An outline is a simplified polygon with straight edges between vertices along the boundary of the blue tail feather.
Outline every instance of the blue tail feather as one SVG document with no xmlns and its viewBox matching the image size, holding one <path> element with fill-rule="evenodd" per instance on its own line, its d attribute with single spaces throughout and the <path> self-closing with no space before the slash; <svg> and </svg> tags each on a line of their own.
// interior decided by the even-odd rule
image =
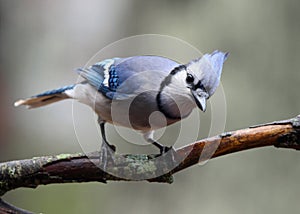
<svg viewBox="0 0 300 214">
<path fill-rule="evenodd" d="M 39 97 L 52 95 L 57 94 L 59 94 L 67 90 L 73 89 L 74 88 L 76 84 L 72 84 L 74 85 L 70 85 L 55 89 L 44 92 L 34 96 L 32 97 Z"/>
<path fill-rule="evenodd" d="M 66 94 L 62 93 L 68 90 L 70 90 L 74 88 L 76 84 L 73 85 L 71 85 L 67 86 L 52 90 L 47 91 L 31 97 L 27 99 L 22 99 L 15 102 L 14 105 L 17 106 L 24 105 L 28 107 L 29 108 L 35 108 L 43 106 L 59 101 L 69 98 Z"/>
</svg>

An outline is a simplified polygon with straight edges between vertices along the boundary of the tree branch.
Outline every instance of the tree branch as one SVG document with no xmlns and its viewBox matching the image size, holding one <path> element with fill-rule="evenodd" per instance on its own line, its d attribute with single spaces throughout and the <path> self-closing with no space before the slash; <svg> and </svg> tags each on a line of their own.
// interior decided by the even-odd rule
<svg viewBox="0 0 300 214">
<path fill-rule="evenodd" d="M 88 154 L 64 154 L 53 156 L 36 157 L 31 159 L 22 160 L 0 163 L 0 196 L 4 195 L 7 191 L 21 187 L 28 187 L 33 188 L 43 184 L 98 181 L 104 183 L 108 181 L 117 181 L 146 180 L 150 182 L 161 182 L 170 183 L 174 181 L 172 175 L 178 172 L 202 161 L 232 153 L 254 148 L 269 146 L 274 146 L 278 148 L 284 148 L 300 150 L 300 114 L 298 116 L 289 120 L 278 121 L 266 124 L 258 125 L 249 128 L 226 133 L 210 138 L 204 139 L 170 152 L 162 157 L 158 157 L 155 155 L 126 155 L 116 154 L 113 160 L 109 160 L 105 170 L 99 168 L 99 154 L 96 152 Z M 0 212 L 5 203 L 0 198 Z M 17 213 L 23 213 L 20 211 L 14 211 Z"/>
</svg>

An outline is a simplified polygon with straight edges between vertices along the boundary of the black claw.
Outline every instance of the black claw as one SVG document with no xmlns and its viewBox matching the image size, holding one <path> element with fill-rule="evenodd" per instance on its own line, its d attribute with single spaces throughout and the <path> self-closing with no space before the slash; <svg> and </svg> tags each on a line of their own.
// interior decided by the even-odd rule
<svg viewBox="0 0 300 214">
<path fill-rule="evenodd" d="M 173 149 L 172 145 L 171 147 L 163 146 L 161 147 L 160 148 L 160 155 L 162 155 L 166 153 L 171 149 Z"/>
<path fill-rule="evenodd" d="M 171 147 L 163 146 L 160 149 L 160 154 L 155 157 L 158 157 L 163 156 L 165 158 L 165 162 L 167 163 L 169 168 L 172 169 L 178 164 L 179 164 L 180 159 L 179 158 L 177 155 L 176 151 L 175 151 L 174 147 L 170 146 Z"/>
<path fill-rule="evenodd" d="M 114 152 L 116 152 L 116 146 L 111 144 L 107 144 L 110 149 Z"/>
</svg>

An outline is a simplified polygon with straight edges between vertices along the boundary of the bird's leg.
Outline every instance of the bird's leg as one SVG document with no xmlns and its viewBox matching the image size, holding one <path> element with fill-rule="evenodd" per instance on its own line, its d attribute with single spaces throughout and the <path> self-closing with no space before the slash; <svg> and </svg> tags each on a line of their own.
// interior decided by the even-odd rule
<svg viewBox="0 0 300 214">
<path fill-rule="evenodd" d="M 161 153 L 157 156 L 161 156 L 164 155 L 165 160 L 171 160 L 165 162 L 169 164 L 170 169 L 173 169 L 178 163 L 179 165 L 179 160 L 177 156 L 177 154 L 173 147 L 174 146 L 166 147 L 168 146 L 164 146 L 153 139 L 154 138 L 153 133 L 154 135 L 154 131 L 152 131 L 144 133 L 144 138 L 145 140 L 158 148 L 159 148 L 160 152 Z"/>
<path fill-rule="evenodd" d="M 102 143 L 100 151 L 99 156 L 100 165 L 103 170 L 106 170 L 108 159 L 111 159 L 113 162 L 114 160 L 114 154 L 116 150 L 116 147 L 113 145 L 109 144 L 106 138 L 105 131 L 105 121 L 104 121 L 99 118 L 98 119 L 98 124 L 99 122 L 102 138 Z"/>
<path fill-rule="evenodd" d="M 145 134 L 143 135 L 145 140 L 158 148 L 159 148 L 160 152 L 160 155 L 164 155 L 163 154 L 168 152 L 171 148 L 172 149 L 174 150 L 172 146 L 170 147 L 164 146 L 153 139 L 154 138 L 153 133 L 154 135 L 154 131 L 150 131 L 150 132 L 143 133 Z"/>
<path fill-rule="evenodd" d="M 103 144 L 107 144 L 105 145 L 107 146 L 114 152 L 116 151 L 116 147 L 113 145 L 108 143 L 107 138 L 106 140 L 105 127 L 105 122 L 99 119 L 98 120 L 98 124 L 99 122 L 102 137 L 103 143 Z"/>
</svg>

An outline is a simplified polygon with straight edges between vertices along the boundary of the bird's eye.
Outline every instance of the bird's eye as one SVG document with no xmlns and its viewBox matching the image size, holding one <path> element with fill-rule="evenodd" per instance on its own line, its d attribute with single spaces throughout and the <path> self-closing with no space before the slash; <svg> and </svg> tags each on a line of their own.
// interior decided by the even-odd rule
<svg viewBox="0 0 300 214">
<path fill-rule="evenodd" d="M 186 78 L 186 82 L 189 83 L 193 83 L 194 82 L 194 78 L 193 75 L 192 75 L 188 73 Z"/>
</svg>

